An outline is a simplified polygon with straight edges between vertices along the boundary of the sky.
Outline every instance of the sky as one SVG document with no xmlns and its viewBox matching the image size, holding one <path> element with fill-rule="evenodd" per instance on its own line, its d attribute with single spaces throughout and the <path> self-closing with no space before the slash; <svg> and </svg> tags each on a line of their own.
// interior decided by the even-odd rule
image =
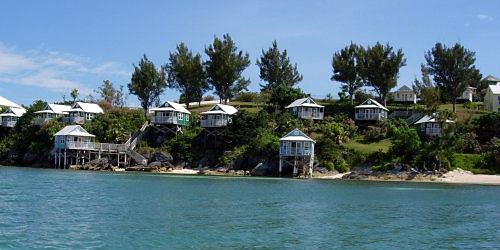
<svg viewBox="0 0 500 250">
<path fill-rule="evenodd" d="M 0 95 L 20 104 L 28 105 L 38 98 L 54 103 L 69 98 L 70 89 L 78 88 L 81 98 L 93 93 L 104 80 L 110 80 L 116 86 L 129 84 L 134 67 L 144 54 L 158 67 L 167 63 L 169 52 L 173 52 L 177 44 L 183 42 L 195 53 L 199 53 L 206 59 L 204 48 L 213 41 L 214 36 L 221 37 L 226 33 L 230 34 L 238 48 L 249 53 L 252 63 L 242 74 L 251 80 L 250 91 L 258 91 L 261 83 L 258 66 L 254 63 L 275 39 L 281 51 L 286 49 L 291 61 L 297 64 L 304 80 L 297 86 L 317 99 L 330 93 L 337 97 L 340 84 L 330 80 L 332 72 L 331 63 L 333 53 L 353 42 L 364 46 L 373 45 L 377 42 L 388 43 L 396 49 L 402 48 L 408 64 L 400 70 L 398 86 L 411 85 L 415 77 L 420 77 L 420 66 L 424 61 L 424 53 L 440 42 L 451 46 L 458 42 L 476 53 L 476 66 L 485 77 L 490 74 L 500 77 L 500 1 L 441 0 L 423 1 L 386 0 L 346 1 L 276 1 L 272 0 L 254 1 L 188 1 L 111 1 L 97 0 L 75 1 L 36 1 L 6 0 L 0 2 Z M 168 88 L 160 100 L 176 100 L 180 93 Z M 127 101 L 129 106 L 140 106 L 136 96 L 129 95 Z"/>
</svg>

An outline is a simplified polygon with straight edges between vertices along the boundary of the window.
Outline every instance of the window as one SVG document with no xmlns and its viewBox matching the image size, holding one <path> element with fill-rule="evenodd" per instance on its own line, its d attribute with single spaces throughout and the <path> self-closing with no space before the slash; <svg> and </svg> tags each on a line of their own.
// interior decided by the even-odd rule
<svg viewBox="0 0 500 250">
<path fill-rule="evenodd" d="M 182 120 L 182 113 L 178 112 L 178 120 Z"/>
<path fill-rule="evenodd" d="M 189 121 L 189 115 L 186 114 L 186 121 Z"/>
<path fill-rule="evenodd" d="M 307 142 L 304 142 L 304 151 L 309 151 L 309 144 L 311 143 Z"/>
</svg>

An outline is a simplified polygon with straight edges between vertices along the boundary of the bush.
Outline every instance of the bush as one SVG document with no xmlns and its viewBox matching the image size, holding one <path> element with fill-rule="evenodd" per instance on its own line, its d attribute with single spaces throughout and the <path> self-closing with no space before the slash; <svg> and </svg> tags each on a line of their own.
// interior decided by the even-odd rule
<svg viewBox="0 0 500 250">
<path fill-rule="evenodd" d="M 386 129 L 382 127 L 376 126 L 369 126 L 364 132 L 364 138 L 366 141 L 367 142 L 376 142 L 381 140 L 385 138 L 387 133 Z"/>
<path fill-rule="evenodd" d="M 236 96 L 235 101 L 246 102 L 252 102 L 257 103 L 259 100 L 259 93 L 255 92 L 241 92 Z"/>
<path fill-rule="evenodd" d="M 458 135 L 455 144 L 455 149 L 457 152 L 470 154 L 475 153 L 479 153 L 481 149 L 481 147 L 477 139 L 477 135 L 475 133 L 471 132 L 472 133 L 467 133 Z"/>
<path fill-rule="evenodd" d="M 488 142 L 494 137 L 500 138 L 500 113 L 496 112 L 492 112 L 481 116 L 473 121 L 473 123 L 475 126 L 475 134 L 477 135 L 479 142 L 484 143 Z"/>
<path fill-rule="evenodd" d="M 204 101 L 211 101 L 215 100 L 215 97 L 212 95 L 209 95 L 205 96 L 201 99 Z"/>
<path fill-rule="evenodd" d="M 400 157 L 406 163 L 411 163 L 420 149 L 421 142 L 419 137 L 415 129 L 411 128 L 401 128 L 394 131 L 394 135 L 392 137 L 392 145 L 389 150 L 389 154 L 394 158 Z"/>
<path fill-rule="evenodd" d="M 335 169 L 340 173 L 345 173 L 349 171 L 350 170 L 346 163 L 344 159 L 341 158 L 339 159 L 335 162 Z"/>
</svg>

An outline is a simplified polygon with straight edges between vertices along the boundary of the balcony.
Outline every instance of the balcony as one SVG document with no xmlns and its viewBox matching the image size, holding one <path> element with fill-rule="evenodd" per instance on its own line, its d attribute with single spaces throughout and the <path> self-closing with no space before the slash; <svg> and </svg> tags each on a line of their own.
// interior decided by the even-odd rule
<svg viewBox="0 0 500 250">
<path fill-rule="evenodd" d="M 355 120 L 382 120 L 385 118 L 379 113 L 355 113 Z"/>
<path fill-rule="evenodd" d="M 228 120 L 222 120 L 208 119 L 206 120 L 201 120 L 201 127 L 224 127 L 228 125 Z"/>
<path fill-rule="evenodd" d="M 310 149 L 306 149 L 294 147 L 280 147 L 280 155 L 285 156 L 307 156 L 311 155 L 311 151 Z"/>
<path fill-rule="evenodd" d="M 18 121 L 2 121 L 2 127 L 12 128 L 16 126 L 17 122 Z"/>
<path fill-rule="evenodd" d="M 88 142 L 72 141 L 68 141 L 70 142 L 56 143 L 55 144 L 55 148 L 58 149 L 67 149 L 88 150 L 106 152 L 124 152 L 127 150 L 127 146 L 123 144 L 100 143 L 96 142 Z"/>
<path fill-rule="evenodd" d="M 85 122 L 85 118 L 83 117 L 63 117 L 62 121 L 65 123 L 78 124 L 83 124 Z"/>
<path fill-rule="evenodd" d="M 299 112 L 298 115 L 299 118 L 304 119 L 317 119 L 322 120 L 324 116 L 324 114 L 323 113 L 315 112 Z"/>
<path fill-rule="evenodd" d="M 425 134 L 428 136 L 441 136 L 441 129 L 439 128 L 426 128 L 425 130 Z"/>
<path fill-rule="evenodd" d="M 51 120 L 52 119 L 54 118 L 37 118 L 36 120 L 35 118 L 34 125 L 41 125 Z"/>
<path fill-rule="evenodd" d="M 151 119 L 151 123 L 156 124 L 178 124 L 177 119 L 177 117 L 171 116 L 152 116 Z"/>
</svg>

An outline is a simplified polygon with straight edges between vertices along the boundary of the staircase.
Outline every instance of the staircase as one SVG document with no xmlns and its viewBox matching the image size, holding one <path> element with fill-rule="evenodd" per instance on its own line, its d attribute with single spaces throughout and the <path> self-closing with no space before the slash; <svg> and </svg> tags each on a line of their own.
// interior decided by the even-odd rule
<svg viewBox="0 0 500 250">
<path fill-rule="evenodd" d="M 123 145 L 125 145 L 127 149 L 126 151 L 127 155 L 133 159 L 139 164 L 146 166 L 147 164 L 147 160 L 145 157 L 138 153 L 134 151 L 135 148 L 137 144 L 142 138 L 144 135 L 146 130 L 149 125 L 150 124 L 146 121 L 142 126 L 140 130 L 128 139 L 126 143 Z"/>
<path fill-rule="evenodd" d="M 413 113 L 410 117 L 405 120 L 405 121 L 407 125 L 411 125 L 413 124 L 419 120 L 424 116 L 424 114 L 418 113 Z"/>
</svg>

